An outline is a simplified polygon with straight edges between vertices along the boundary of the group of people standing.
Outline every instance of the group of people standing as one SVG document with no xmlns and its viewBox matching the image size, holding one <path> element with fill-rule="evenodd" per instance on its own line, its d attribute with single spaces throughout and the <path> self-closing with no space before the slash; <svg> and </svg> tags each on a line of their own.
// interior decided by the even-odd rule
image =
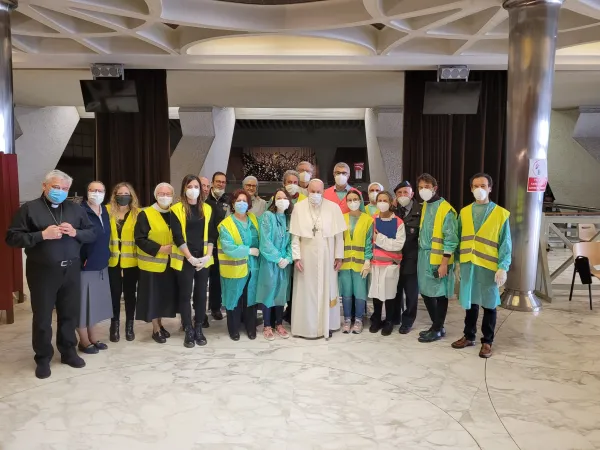
<svg viewBox="0 0 600 450">
<path fill-rule="evenodd" d="M 444 324 L 450 297 L 454 295 L 455 272 L 461 279 L 459 299 L 466 311 L 464 336 L 452 344 L 455 349 L 475 345 L 476 325 L 480 305 L 484 310 L 481 357 L 491 356 L 500 286 L 505 282 L 512 257 L 508 212 L 488 200 L 493 181 L 487 174 L 476 174 L 470 182 L 475 201 L 459 213 L 438 194 L 437 180 L 426 173 L 417 178 L 419 204 L 409 181 L 402 181 L 391 194 L 379 182 L 369 185 L 366 205 L 361 192 L 348 184 L 351 169 L 343 162 L 334 167 L 335 185 L 326 190 L 323 181 L 313 178 L 314 168 L 309 162 L 301 162 L 296 169 L 285 172 L 281 185 L 268 201 L 258 196 L 258 180 L 251 176 L 244 178 L 241 189 L 225 195 L 226 175 L 217 171 L 210 180 L 189 174 L 182 180 L 178 203 L 174 187 L 160 182 L 154 190 L 155 203 L 143 209 L 131 184 L 117 184 L 105 206 L 106 187 L 99 180 L 90 183 L 82 206 L 66 200 L 72 179 L 60 171 L 49 172 L 42 185 L 43 195 L 21 207 L 6 235 L 7 244 L 25 249 L 33 315 L 33 344 L 38 379 L 50 377 L 52 310 L 57 309 L 57 346 L 62 362 L 76 368 L 86 365 L 75 349 L 90 355 L 109 348 L 99 338 L 95 324 L 111 318 L 109 340 L 120 341 L 121 297 L 125 305 L 125 339 L 135 340 L 134 320 L 152 322 L 152 340 L 163 344 L 170 336 L 161 319 L 180 314 L 186 348 L 208 344 L 203 331 L 208 326 L 207 305 L 213 320 L 222 320 L 225 307 L 229 338 L 238 342 L 242 325 L 249 339 L 256 339 L 258 308 L 262 313 L 264 339 L 289 338 L 284 321 L 291 323 L 291 335 L 307 338 L 331 338 L 334 332 L 361 334 L 368 297 L 374 300 L 369 332 L 389 336 L 397 324 L 401 334 L 409 334 L 415 322 L 419 292 L 422 296 L 433 325 L 419 334 L 419 342 L 434 342 L 445 336 Z"/>
</svg>

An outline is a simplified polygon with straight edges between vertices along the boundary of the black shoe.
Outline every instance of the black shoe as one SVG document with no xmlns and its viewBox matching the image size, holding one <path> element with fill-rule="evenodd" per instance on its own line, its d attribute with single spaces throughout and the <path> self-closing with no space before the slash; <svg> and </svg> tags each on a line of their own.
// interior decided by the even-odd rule
<svg viewBox="0 0 600 450">
<path fill-rule="evenodd" d="M 196 327 L 194 331 L 195 333 L 195 341 L 198 346 L 203 346 L 207 345 L 207 341 L 204 335 L 203 334 L 202 328 L 198 327 Z"/>
<path fill-rule="evenodd" d="M 127 341 L 131 341 L 135 340 L 134 325 L 134 320 L 126 320 L 126 324 L 125 328 L 126 338 Z"/>
<path fill-rule="evenodd" d="M 441 332 L 437 332 L 437 331 L 432 330 L 430 331 L 424 335 L 419 337 L 417 341 L 424 343 L 429 343 L 440 340 L 442 336 Z"/>
<path fill-rule="evenodd" d="M 162 334 L 160 331 L 158 332 L 153 332 L 152 335 L 153 340 L 158 343 L 162 344 L 166 343 L 166 339 Z"/>
<path fill-rule="evenodd" d="M 170 333 L 161 325 L 160 328 L 160 334 L 166 339 L 171 337 Z"/>
<path fill-rule="evenodd" d="M 399 329 L 399 333 L 402 334 L 408 334 L 412 329 L 412 327 L 410 326 L 402 325 Z"/>
<path fill-rule="evenodd" d="M 369 328 L 369 332 L 372 333 L 377 333 L 381 330 L 383 325 L 381 321 L 376 320 L 372 320 Z"/>
<path fill-rule="evenodd" d="M 39 362 L 36 367 L 35 374 L 35 376 L 39 379 L 45 379 L 50 377 L 51 375 L 50 364 L 47 362 Z"/>
<path fill-rule="evenodd" d="M 90 346 L 85 347 L 80 344 L 78 345 L 78 349 L 82 352 L 86 354 L 97 354 L 99 353 L 99 349 L 93 344 L 88 345 Z"/>
<path fill-rule="evenodd" d="M 240 336 L 239 333 L 237 333 L 233 335 L 230 335 L 230 338 L 234 341 L 238 341 L 240 340 Z"/>
<path fill-rule="evenodd" d="M 119 330 L 120 326 L 120 322 L 119 320 L 118 320 L 111 321 L 109 336 L 109 340 L 112 342 L 119 342 L 120 338 L 120 332 Z"/>
<path fill-rule="evenodd" d="M 86 364 L 84 360 L 75 353 L 67 355 L 61 355 L 61 363 L 64 364 L 68 365 L 73 368 L 82 368 L 86 366 Z"/>
<path fill-rule="evenodd" d="M 251 340 L 255 340 L 256 338 L 256 332 L 251 332 L 249 333 L 248 334 L 248 338 Z"/>
<path fill-rule="evenodd" d="M 333 332 L 331 329 L 329 332 L 329 338 L 332 338 L 333 334 Z"/>
<path fill-rule="evenodd" d="M 391 321 L 386 321 L 384 324 L 384 325 L 381 332 L 382 336 L 388 336 L 392 334 L 394 325 L 393 324 Z"/>
<path fill-rule="evenodd" d="M 419 332 L 419 337 L 422 337 L 432 331 L 434 331 L 433 330 L 432 326 L 430 329 Z M 445 328 L 442 328 L 440 334 L 441 332 L 441 336 L 444 337 L 446 336 L 446 332 Z"/>
<path fill-rule="evenodd" d="M 223 315 L 220 309 L 216 310 L 212 310 L 211 313 L 212 317 L 216 320 L 223 320 Z"/>
<path fill-rule="evenodd" d="M 208 315 L 205 314 L 204 319 L 202 324 L 202 328 L 208 328 L 210 326 L 209 322 Z"/>
<path fill-rule="evenodd" d="M 194 329 L 191 328 L 191 326 L 189 326 L 185 328 L 184 347 L 189 348 L 193 348 L 195 345 L 195 333 Z"/>
<path fill-rule="evenodd" d="M 105 344 L 99 341 L 96 342 L 91 344 L 93 345 L 99 350 L 107 350 L 108 348 L 109 347 Z"/>
</svg>

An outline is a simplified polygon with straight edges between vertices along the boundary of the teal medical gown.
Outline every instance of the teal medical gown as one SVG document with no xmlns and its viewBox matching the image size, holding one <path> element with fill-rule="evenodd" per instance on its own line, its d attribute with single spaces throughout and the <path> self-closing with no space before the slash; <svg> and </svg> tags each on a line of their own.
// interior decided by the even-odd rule
<svg viewBox="0 0 600 450">
<path fill-rule="evenodd" d="M 451 298 L 454 294 L 454 290 L 455 278 L 453 270 L 453 264 L 448 264 L 448 275 L 443 278 L 436 278 L 432 275 L 439 266 L 430 264 L 430 259 L 432 244 L 433 231 L 435 216 L 439 207 L 443 199 L 430 203 L 428 202 L 419 236 L 418 269 L 417 267 L 419 290 L 422 295 L 430 297 L 444 297 Z M 444 219 L 442 230 L 443 230 L 443 251 L 447 254 L 454 254 L 459 244 L 458 229 L 458 222 L 455 213 L 450 210 Z"/>
<path fill-rule="evenodd" d="M 291 248 L 291 236 L 289 232 L 289 216 L 268 211 L 261 216 L 260 223 L 260 249 L 258 283 L 256 294 L 257 303 L 263 304 L 267 307 L 284 306 L 289 299 L 290 291 L 290 281 L 293 262 Z M 278 263 L 282 258 L 287 259 L 290 264 L 284 269 L 279 268 Z"/>
<path fill-rule="evenodd" d="M 234 216 L 232 216 L 234 222 L 242 239 L 242 245 L 235 244 L 233 238 L 225 228 L 221 227 L 219 231 L 219 238 L 223 252 L 229 257 L 239 259 L 248 258 L 248 275 L 243 278 L 235 279 L 225 278 L 221 275 L 222 300 L 224 305 L 227 310 L 231 310 L 235 309 L 246 285 L 248 282 L 247 303 L 248 306 L 253 306 L 256 302 L 256 291 L 258 276 L 258 258 L 249 255 L 250 248 L 259 248 L 259 230 L 257 230 L 249 218 L 246 223 L 240 221 Z"/>
<path fill-rule="evenodd" d="M 499 289 L 495 281 L 495 272 L 486 268 L 478 266 L 469 262 L 460 264 L 460 278 L 461 276 L 459 299 L 461 306 L 465 309 L 470 309 L 472 304 L 480 305 L 485 308 L 492 309 L 496 308 L 500 303 Z M 498 253 L 499 251 L 498 268 L 508 272 L 511 262 L 512 243 L 509 222 L 507 219 L 500 231 Z M 492 202 L 482 205 L 474 203 L 472 207 L 472 212 L 475 232 L 477 233 L 482 225 L 496 205 Z M 458 223 L 459 237 L 462 233 L 462 224 L 459 216 Z"/>
<path fill-rule="evenodd" d="M 338 276 L 338 286 L 341 297 L 354 297 L 359 300 L 366 300 L 368 296 L 368 282 L 367 278 L 362 279 L 360 272 L 356 272 L 348 269 L 346 270 L 340 270 Z M 365 260 L 371 260 L 373 257 L 373 227 L 372 225 L 368 228 L 365 245 Z M 352 237 L 359 218 L 349 215 L 349 232 Z"/>
<path fill-rule="evenodd" d="M 371 216 L 372 216 L 376 215 L 379 211 L 377 207 L 377 205 L 373 205 L 369 203 L 366 207 L 366 212 Z"/>
</svg>

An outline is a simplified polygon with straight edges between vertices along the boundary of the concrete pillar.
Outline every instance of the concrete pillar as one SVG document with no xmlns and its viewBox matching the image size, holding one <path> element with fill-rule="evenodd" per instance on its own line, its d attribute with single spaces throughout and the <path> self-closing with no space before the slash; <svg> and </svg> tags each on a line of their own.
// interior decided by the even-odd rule
<svg viewBox="0 0 600 450">
<path fill-rule="evenodd" d="M 14 146 L 15 140 L 13 94 L 12 55 L 12 46 L 10 18 L 11 11 L 18 6 L 18 0 L 0 0 L 0 152 L 7 154 L 14 154 L 15 150 Z"/>
<path fill-rule="evenodd" d="M 365 129 L 369 162 L 370 178 L 372 182 L 376 181 L 382 183 L 386 189 L 392 190 L 402 179 L 402 136 L 403 116 L 401 108 L 380 108 L 374 109 L 368 108 L 365 114 Z"/>
<path fill-rule="evenodd" d="M 534 293 L 536 278 L 542 215 L 543 192 L 527 192 L 530 160 L 547 160 L 547 154 L 550 126 L 552 87 L 554 79 L 554 66 L 559 12 L 564 0 L 505 0 L 503 6 L 509 14 L 508 102 L 507 113 L 507 171 L 504 187 L 506 191 L 507 207 L 511 212 L 510 222 L 513 239 L 513 257 L 506 288 L 502 296 L 502 306 L 509 309 L 524 311 L 538 311 L 541 307 L 541 303 Z"/>
<path fill-rule="evenodd" d="M 171 184 L 178 187 L 185 175 L 192 173 L 211 178 L 214 172 L 221 171 L 226 173 L 235 124 L 235 113 L 233 108 L 192 107 L 188 108 L 180 108 L 179 113 L 183 136 L 171 157 Z"/>
</svg>

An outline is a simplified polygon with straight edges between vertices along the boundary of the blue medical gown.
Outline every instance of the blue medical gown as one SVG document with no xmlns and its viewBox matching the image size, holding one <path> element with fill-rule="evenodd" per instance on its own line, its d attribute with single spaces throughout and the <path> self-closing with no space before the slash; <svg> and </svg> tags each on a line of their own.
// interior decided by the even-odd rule
<svg viewBox="0 0 600 450">
<path fill-rule="evenodd" d="M 499 289 L 495 281 L 495 272 L 486 268 L 478 266 L 469 262 L 460 264 L 460 287 L 459 300 L 463 309 L 469 309 L 473 303 L 489 309 L 495 309 L 500 303 Z M 511 262 L 512 243 L 509 222 L 507 219 L 500 232 L 498 253 L 499 251 L 499 257 L 498 268 L 508 272 Z M 488 204 L 473 204 L 472 208 L 473 220 L 476 234 L 482 225 L 494 208 L 495 204 L 491 202 Z M 462 233 L 462 224 L 459 217 L 458 223 L 459 237 Z"/>
<path fill-rule="evenodd" d="M 248 282 L 247 303 L 248 306 L 253 306 L 256 302 L 256 289 L 258 277 L 258 258 L 249 255 L 250 248 L 259 248 L 259 232 L 248 218 L 246 223 L 239 221 L 235 216 L 231 216 L 234 222 L 242 239 L 242 245 L 235 244 L 233 238 L 225 228 L 221 226 L 219 238 L 223 252 L 229 257 L 239 259 L 248 258 L 248 274 L 244 278 L 234 279 L 221 277 L 222 299 L 224 305 L 226 309 L 231 311 L 236 307 L 246 285 Z"/>
</svg>

